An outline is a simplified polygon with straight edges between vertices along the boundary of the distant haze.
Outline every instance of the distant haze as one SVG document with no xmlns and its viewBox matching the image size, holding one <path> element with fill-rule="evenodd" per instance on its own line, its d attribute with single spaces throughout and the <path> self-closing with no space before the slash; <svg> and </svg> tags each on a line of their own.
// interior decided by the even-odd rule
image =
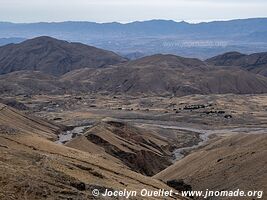
<svg viewBox="0 0 267 200">
<path fill-rule="evenodd" d="M 195 24 L 191 24 L 183 22 L 176 22 L 169 20 L 153 20 L 142 22 L 137 22 L 125 24 L 115 23 L 72 22 L 50 23 L 28 23 L 24 24 L 16 23 L 0 23 L 0 46 L 11 43 L 18 43 L 28 38 L 32 38 L 40 36 L 48 36 L 69 41 L 81 42 L 86 44 L 113 51 L 131 59 L 159 53 L 168 54 L 173 54 L 186 57 L 195 57 L 203 59 L 208 58 L 223 53 L 231 51 L 236 51 L 244 53 L 248 53 L 263 52 L 267 51 L 267 18 L 253 18 L 251 19 L 234 20 L 221 22 L 212 22 Z"/>
<path fill-rule="evenodd" d="M 266 0 L 221 0 L 219 1 L 211 0 L 133 0 L 64 0 L 0 0 L 0 21 L 23 22 L 37 22 L 44 21 L 48 22 L 57 21 L 84 21 L 107 22 L 117 21 L 118 22 L 127 22 L 139 20 L 140 21 L 152 19 L 169 19 L 177 21 L 186 20 L 184 21 L 193 22 L 219 20 L 224 20 L 242 18 L 267 17 L 267 4 Z"/>
</svg>

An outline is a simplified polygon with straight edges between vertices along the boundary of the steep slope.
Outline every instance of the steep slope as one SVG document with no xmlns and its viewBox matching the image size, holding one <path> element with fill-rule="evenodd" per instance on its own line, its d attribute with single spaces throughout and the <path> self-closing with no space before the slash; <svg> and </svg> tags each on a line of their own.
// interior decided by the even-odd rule
<svg viewBox="0 0 267 200">
<path fill-rule="evenodd" d="M 42 136 L 52 135 L 57 130 L 54 126 L 40 119 L 37 120 L 22 114 L 15 110 L 1 104 L 0 119 L 0 194 L 1 200 L 20 199 L 78 199 L 82 200 L 91 199 L 113 199 L 117 197 L 106 198 L 101 195 L 107 190 L 109 191 L 120 190 L 137 191 L 137 196 L 132 199 L 183 199 L 176 195 L 175 197 L 140 197 L 140 190 L 145 189 L 151 191 L 158 191 L 159 189 L 172 190 L 160 181 L 147 177 L 129 170 L 126 166 L 103 157 L 97 154 L 91 154 L 61 145 L 56 144 Z M 98 189 L 100 193 L 99 197 L 94 197 L 92 193 L 93 189 Z"/>
<path fill-rule="evenodd" d="M 173 95 L 204 94 L 217 93 L 221 94 L 226 93 L 236 93 L 240 94 L 251 93 L 262 93 L 267 92 L 267 78 L 260 76 L 242 69 L 225 67 L 223 68 L 208 66 L 200 60 L 196 59 L 183 58 L 171 55 L 156 55 L 152 56 L 146 57 L 117 66 L 110 67 L 102 69 L 83 69 L 73 71 L 64 75 L 61 80 L 66 81 L 78 82 L 82 83 L 87 90 L 94 92 L 104 91 L 110 93 L 144 94 Z"/>
<path fill-rule="evenodd" d="M 116 64 L 127 60 L 119 56 L 112 52 L 85 45 L 80 43 L 70 43 L 65 41 L 59 40 L 52 38 L 43 36 L 29 40 L 23 42 L 19 44 L 12 44 L 0 47 L 0 74 L 4 74 L 16 71 L 24 70 L 39 71 L 50 74 L 55 75 L 60 75 L 75 69 L 83 68 L 87 67 L 92 68 L 103 67 L 101 66 Z"/>
<path fill-rule="evenodd" d="M 229 52 L 224 54 L 216 56 L 205 61 L 213 65 L 222 66 L 239 66 L 245 69 L 260 75 L 267 76 L 267 54 L 266 52 L 260 53 L 256 53 L 248 55 L 239 53 L 237 52 Z"/>
<path fill-rule="evenodd" d="M 266 181 L 267 177 L 266 165 L 267 159 L 267 134 L 239 134 L 224 137 L 220 140 L 214 141 L 202 149 L 197 150 L 183 159 L 156 175 L 155 178 L 166 181 L 176 179 L 183 179 L 188 184 L 192 186 L 193 190 L 200 190 L 205 191 L 206 189 L 219 191 L 224 190 L 234 190 L 238 189 L 247 191 L 252 190 L 261 190 L 266 191 L 267 187 Z"/>
<path fill-rule="evenodd" d="M 46 138 L 51 139 L 56 139 L 58 133 L 63 127 L 51 123 L 44 120 L 42 120 L 36 117 L 26 115 L 19 111 L 10 107 L 0 103 L 0 130 L 2 133 L 11 134 L 22 133 L 37 134 Z"/>
<path fill-rule="evenodd" d="M 183 199 L 178 197 L 159 197 L 155 198 L 151 197 L 140 197 L 140 191 L 145 188 L 150 191 L 162 189 L 169 190 L 171 189 L 161 182 L 156 180 L 131 171 L 124 166 L 120 165 L 96 155 L 91 154 L 66 147 L 62 145 L 57 145 L 43 138 L 33 135 L 25 134 L 11 135 L 3 134 L 0 130 L 0 187 L 1 199 L 5 200 L 16 199 L 79 199 L 83 200 L 90 199 L 108 199 L 102 196 L 96 197 L 92 196 L 92 190 L 98 189 L 101 195 L 106 189 L 110 191 L 126 189 L 130 191 L 137 191 L 137 197 L 133 197 L 136 199 Z"/>
<path fill-rule="evenodd" d="M 164 169 L 171 164 L 171 154 L 169 150 L 171 144 L 169 143 L 167 139 L 160 136 L 152 132 L 139 128 L 130 125 L 113 119 L 114 120 L 109 120 L 98 123 L 85 133 L 85 135 L 77 137 L 72 140 L 66 144 L 67 146 L 91 153 L 95 153 L 102 154 L 110 158 L 113 157 L 113 160 L 120 160 L 131 169 L 133 170 L 149 176 L 153 175 Z"/>
</svg>

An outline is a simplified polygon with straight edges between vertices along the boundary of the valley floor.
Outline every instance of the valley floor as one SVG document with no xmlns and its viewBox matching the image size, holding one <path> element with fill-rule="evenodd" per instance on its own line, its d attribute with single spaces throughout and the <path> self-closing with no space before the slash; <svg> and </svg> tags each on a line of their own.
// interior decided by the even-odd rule
<svg viewBox="0 0 267 200">
<path fill-rule="evenodd" d="M 183 179 L 195 189 L 205 189 L 199 186 L 202 178 L 208 183 L 204 187 L 210 187 L 213 183 L 210 179 L 217 178 L 219 183 L 224 177 L 207 175 L 209 170 L 198 173 L 197 169 L 204 167 L 202 162 L 194 162 L 195 168 L 191 170 L 195 177 L 189 176 L 190 171 L 184 171 L 180 174 L 173 171 L 182 169 L 188 161 L 193 163 L 194 156 L 208 156 L 205 162 L 212 162 L 219 159 L 224 155 L 229 157 L 254 152 L 261 151 L 254 160 L 261 160 L 255 168 L 248 168 L 247 172 L 244 165 L 250 165 L 249 159 L 245 162 L 233 163 L 229 160 L 212 172 L 215 174 L 224 169 L 227 176 L 242 176 L 235 172 L 230 173 L 226 169 L 231 165 L 239 166 L 239 170 L 252 176 L 254 181 L 259 180 L 263 189 L 267 189 L 267 182 L 262 180 L 266 174 L 266 169 L 263 176 L 254 171 L 266 166 L 267 149 L 265 145 L 267 129 L 267 95 L 236 95 L 232 94 L 218 95 L 193 95 L 181 97 L 139 96 L 138 97 L 121 95 L 92 95 L 82 94 L 80 95 L 64 95 L 0 96 L 9 105 L 21 110 L 26 115 L 32 115 L 52 122 L 62 127 L 57 139 L 51 139 L 53 143 L 46 143 L 58 151 L 84 151 L 99 156 L 116 165 L 123 166 L 128 170 L 132 170 L 149 176 L 153 176 L 153 180 L 157 178 L 166 182 L 173 179 Z M 238 178 L 239 183 L 234 184 L 223 182 L 216 189 L 223 189 L 223 183 L 226 189 L 232 189 L 241 186 L 248 187 L 247 180 L 242 183 L 242 178 Z M 143 158 L 133 165 L 133 160 L 127 160 L 122 156 L 137 154 Z M 51 167 L 57 166 L 57 170 L 68 170 L 60 167 L 58 162 L 64 162 L 60 156 L 56 162 L 51 160 Z M 7 147 L 11 141 L 9 137 L 0 136 Z M 68 166 L 73 165 L 73 158 L 67 158 Z M 149 158 L 151 167 L 147 167 L 148 163 L 141 161 Z M 1 168 L 6 167 L 7 162 L 2 160 Z M 251 148 L 245 145 L 253 140 Z M 12 156 L 19 152 L 12 151 Z M 37 148 L 34 144 L 26 144 Z M 215 165 L 208 166 L 211 170 Z M 257 141 L 261 148 L 257 148 Z M 85 147 L 90 144 L 92 148 Z M 139 133 L 144 134 L 139 138 Z M 15 173 L 20 173 L 17 168 Z M 252 189 L 252 187 L 242 189 Z M 236 155 L 232 153 L 236 151 Z M 86 162 L 81 160 L 79 162 Z"/>
</svg>

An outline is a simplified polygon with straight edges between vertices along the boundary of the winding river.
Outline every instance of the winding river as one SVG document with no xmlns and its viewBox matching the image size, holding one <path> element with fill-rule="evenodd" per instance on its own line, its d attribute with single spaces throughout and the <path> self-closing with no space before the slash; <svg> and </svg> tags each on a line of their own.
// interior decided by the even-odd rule
<svg viewBox="0 0 267 200">
<path fill-rule="evenodd" d="M 173 152 L 174 157 L 175 157 L 174 161 L 180 160 L 181 159 L 185 156 L 185 152 L 187 152 L 195 149 L 198 148 L 207 143 L 210 138 L 211 135 L 216 134 L 235 134 L 239 133 L 248 134 L 262 134 L 267 133 L 267 128 L 265 127 L 243 127 L 219 129 L 204 129 L 196 128 L 181 126 L 170 125 L 166 125 L 162 124 L 165 122 L 151 121 L 146 121 L 146 124 L 141 121 L 140 121 L 122 120 L 124 121 L 131 122 L 140 127 L 153 127 L 165 129 L 179 130 L 183 130 L 198 133 L 201 140 L 199 143 L 192 146 L 184 147 L 175 149 Z M 58 139 L 55 143 L 62 144 L 63 144 L 69 141 L 75 137 L 79 135 L 82 135 L 85 131 L 85 129 L 92 127 L 92 125 L 89 125 L 85 126 L 78 126 L 74 128 L 71 130 L 63 132 L 60 134 Z"/>
<path fill-rule="evenodd" d="M 93 125 L 88 125 L 90 126 L 81 126 L 75 127 L 71 130 L 66 131 L 59 134 L 58 136 L 58 140 L 55 142 L 58 144 L 64 144 L 69 141 L 75 137 L 79 135 L 82 135 L 84 133 L 85 129 L 89 128 Z"/>
<path fill-rule="evenodd" d="M 171 125 L 165 125 L 149 123 L 145 124 L 146 123 L 135 123 L 142 127 L 147 126 L 161 128 L 165 129 L 180 130 L 190 131 L 192 132 L 199 133 L 199 136 L 201 140 L 199 143 L 192 146 L 184 147 L 176 149 L 173 152 L 175 158 L 174 161 L 180 160 L 181 159 L 185 156 L 185 152 L 187 152 L 195 149 L 198 148 L 207 143 L 210 138 L 211 135 L 216 134 L 235 134 L 239 133 L 248 134 L 262 134 L 267 133 L 267 128 L 265 127 L 256 127 L 258 128 L 252 127 L 247 127 L 239 128 L 241 127 L 235 128 L 217 129 L 211 130 L 213 129 L 200 129 L 188 127 L 175 126 Z"/>
</svg>

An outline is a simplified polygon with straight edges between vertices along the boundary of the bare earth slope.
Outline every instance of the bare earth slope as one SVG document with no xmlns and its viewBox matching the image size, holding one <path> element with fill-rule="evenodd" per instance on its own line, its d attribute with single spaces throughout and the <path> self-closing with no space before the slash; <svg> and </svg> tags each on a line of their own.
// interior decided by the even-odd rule
<svg viewBox="0 0 267 200">
<path fill-rule="evenodd" d="M 39 118 L 26 115 L 22 113 L 17 110 L 0 103 L 0 131 L 3 133 L 11 134 L 15 134 L 19 132 L 22 133 L 33 133 L 51 139 L 56 139 L 58 133 L 62 127 L 59 126 L 47 121 L 39 119 Z"/>
<path fill-rule="evenodd" d="M 171 164 L 171 153 L 169 150 L 171 144 L 169 143 L 167 139 L 160 136 L 150 131 L 132 126 L 132 125 L 115 120 L 109 120 L 98 123 L 90 129 L 83 135 L 75 138 L 66 144 L 67 146 L 82 150 L 87 152 L 94 153 L 102 154 L 104 155 L 109 154 L 108 157 L 112 156 L 121 161 L 127 166 L 131 169 L 137 172 L 150 176 L 155 174 L 164 169 Z"/>
<path fill-rule="evenodd" d="M 233 190 L 238 189 L 247 191 L 250 190 L 261 190 L 266 191 L 267 187 L 266 181 L 267 179 L 267 171 L 266 167 L 267 161 L 267 134 L 239 134 L 237 135 L 227 136 L 217 141 L 211 143 L 204 148 L 193 153 L 156 175 L 155 178 L 166 181 L 176 179 L 184 179 L 184 181 L 192 186 L 193 190 L 201 190 L 205 191 L 206 189 L 219 191 L 222 190 Z"/>
<path fill-rule="evenodd" d="M 42 71 L 42 72 L 54 75 L 60 75 L 75 69 L 83 68 L 87 67 L 92 68 L 103 67 L 101 66 L 116 64 L 121 62 L 125 62 L 127 60 L 112 52 L 85 45 L 80 43 L 70 43 L 65 41 L 59 40 L 52 38 L 44 36 L 25 41 L 19 44 L 12 44 L 0 47 L 0 74 L 4 74 L 16 71 L 26 70 L 37 71 Z"/>
<path fill-rule="evenodd" d="M 77 199 L 81 200 L 94 199 L 114 199 L 113 197 L 107 198 L 100 196 L 96 198 L 92 194 L 92 189 L 98 189 L 100 193 L 104 193 L 106 189 L 110 191 L 126 189 L 130 191 L 137 191 L 137 196 L 131 199 L 183 199 L 178 196 L 170 198 L 166 197 L 162 198 L 140 197 L 140 190 L 145 188 L 150 191 L 157 191 L 160 189 L 170 190 L 171 188 L 159 181 L 134 172 L 130 170 L 125 166 L 112 161 L 99 155 L 95 155 L 60 145 L 48 140 L 43 136 L 45 132 L 53 131 L 50 124 L 41 120 L 34 120 L 24 115 L 17 111 L 1 105 L 0 126 L 0 200 L 21 199 L 29 199 L 33 200 L 46 199 L 56 200 L 63 199 Z"/>
<path fill-rule="evenodd" d="M 123 166 L 97 156 L 60 145 L 55 144 L 43 138 L 38 137 L 35 135 L 7 135 L 0 132 L 0 187 L 0 197 L 2 200 L 19 199 L 51 199 L 55 200 L 62 199 L 78 199 L 82 200 L 91 199 L 95 199 L 91 192 L 94 189 L 99 189 L 100 193 L 104 193 L 105 189 L 112 190 L 132 190 L 140 192 L 141 189 L 145 188 L 149 190 L 169 189 L 165 184 L 153 179 L 131 171 Z M 136 199 L 162 199 L 160 198 L 147 198 L 138 196 Z M 98 199 L 108 199 L 100 196 Z"/>
</svg>

